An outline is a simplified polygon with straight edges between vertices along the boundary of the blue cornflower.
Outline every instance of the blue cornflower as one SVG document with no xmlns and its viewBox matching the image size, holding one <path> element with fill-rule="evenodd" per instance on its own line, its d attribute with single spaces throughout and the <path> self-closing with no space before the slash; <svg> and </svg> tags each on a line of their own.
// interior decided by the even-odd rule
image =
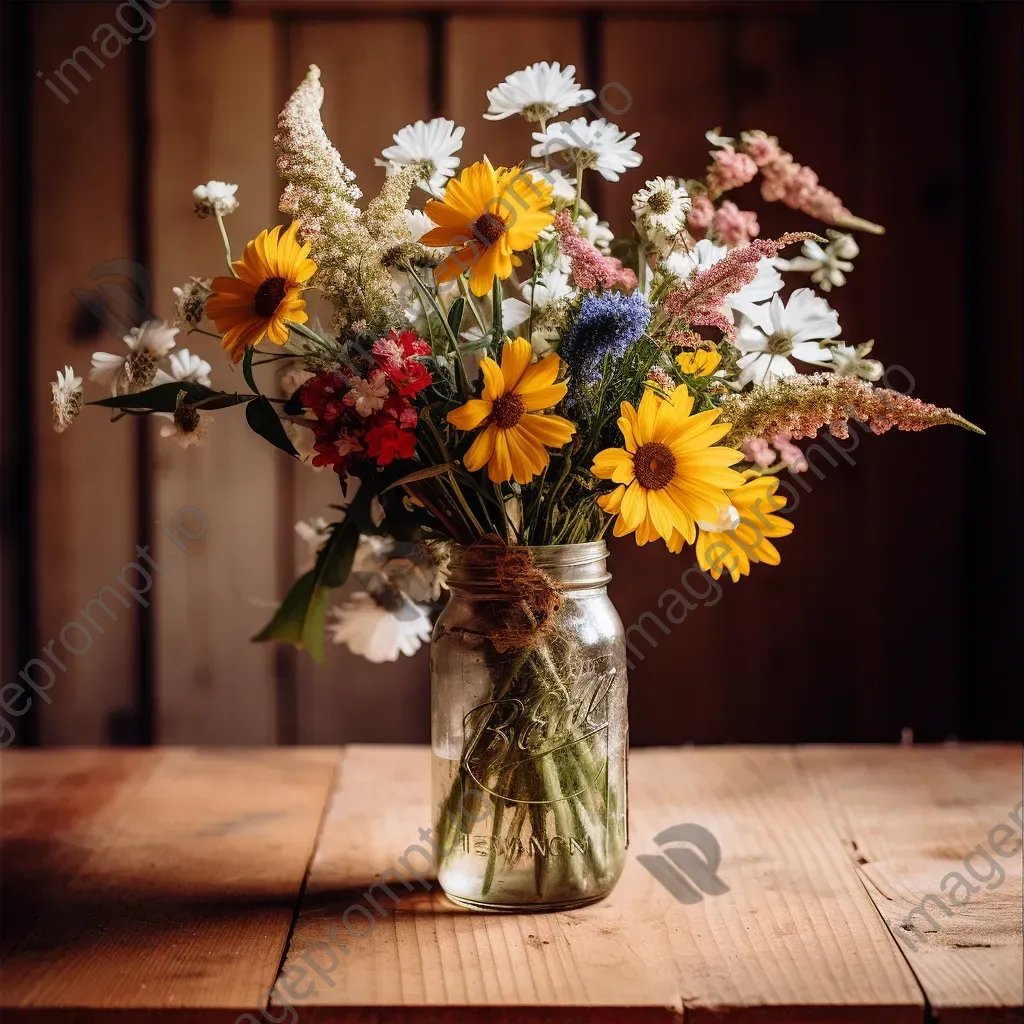
<svg viewBox="0 0 1024 1024">
<path fill-rule="evenodd" d="M 597 378 L 606 355 L 610 353 L 615 360 L 621 359 L 629 347 L 639 339 L 649 325 L 652 311 L 643 296 L 636 292 L 629 296 L 607 291 L 599 295 L 584 296 L 578 315 L 567 331 L 559 350 L 577 381 Z"/>
</svg>

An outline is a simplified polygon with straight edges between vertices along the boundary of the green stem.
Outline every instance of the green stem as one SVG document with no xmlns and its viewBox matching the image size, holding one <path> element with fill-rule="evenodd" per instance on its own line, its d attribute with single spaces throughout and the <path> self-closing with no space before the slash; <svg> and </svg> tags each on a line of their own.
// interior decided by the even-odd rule
<svg viewBox="0 0 1024 1024">
<path fill-rule="evenodd" d="M 238 275 L 233 264 L 229 239 L 226 230 L 221 213 L 215 210 L 215 216 L 223 242 L 225 250 L 225 256 L 228 267 L 232 275 L 237 278 Z"/>
</svg>

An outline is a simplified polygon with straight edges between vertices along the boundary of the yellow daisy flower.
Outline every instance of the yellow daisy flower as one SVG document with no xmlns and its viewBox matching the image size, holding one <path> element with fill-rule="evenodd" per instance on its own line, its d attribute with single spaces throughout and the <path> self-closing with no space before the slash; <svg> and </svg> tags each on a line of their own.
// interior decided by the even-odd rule
<svg viewBox="0 0 1024 1024">
<path fill-rule="evenodd" d="M 685 351 L 676 356 L 676 361 L 683 373 L 693 376 L 710 376 L 717 368 L 721 362 L 722 357 L 720 353 L 713 350 L 700 348 L 690 351 Z"/>
<path fill-rule="evenodd" d="M 542 230 L 553 222 L 550 184 L 523 172 L 521 167 L 495 169 L 486 158 L 462 170 L 458 179 L 452 178 L 447 183 L 443 200 L 429 200 L 424 211 L 438 226 L 421 237 L 419 242 L 430 247 L 454 246 L 453 252 L 434 270 L 437 282 L 455 281 L 468 268 L 471 291 L 478 296 L 489 294 L 495 277 L 505 280 L 522 261 L 513 252 L 529 249 Z"/>
<path fill-rule="evenodd" d="M 793 531 L 793 522 L 773 514 L 785 506 L 785 498 L 775 495 L 779 482 L 775 476 L 763 476 L 752 479 L 730 493 L 728 499 L 732 506 L 731 517 L 735 525 L 728 530 L 716 529 L 720 523 L 699 522 L 700 532 L 696 547 L 698 565 L 718 580 L 725 570 L 734 582 L 749 574 L 751 563 L 760 562 L 772 565 L 780 564 L 780 555 L 769 539 L 787 536 Z M 677 534 L 669 544 L 670 551 L 682 551 L 682 538 Z"/>
<path fill-rule="evenodd" d="M 620 537 L 633 532 L 640 546 L 660 537 L 668 542 L 676 531 L 691 544 L 696 537 L 696 520 L 716 520 L 718 508 L 729 504 L 725 491 L 743 484 L 743 476 L 728 467 L 742 460 L 740 451 L 712 445 L 731 430 L 731 424 L 715 424 L 719 409 L 692 415 L 693 399 L 682 385 L 664 399 L 648 388 L 635 411 L 629 402 L 622 402 L 618 422 L 626 447 L 605 449 L 596 455 L 591 471 L 600 479 L 608 479 L 620 485 L 612 492 L 599 498 L 600 507 L 616 517 L 613 534 Z"/>
<path fill-rule="evenodd" d="M 300 297 L 301 285 L 310 279 L 316 271 L 316 264 L 308 258 L 311 244 L 299 245 L 296 236 L 300 222 L 294 220 L 283 233 L 280 226 L 264 231 L 247 245 L 242 258 L 232 263 L 238 277 L 216 277 L 212 283 L 213 292 L 206 301 L 206 312 L 222 336 L 222 348 L 231 354 L 233 362 L 240 362 L 246 349 L 256 345 L 265 337 L 279 346 L 285 344 L 290 336 L 286 320 L 306 323 L 305 300 Z"/>
<path fill-rule="evenodd" d="M 547 448 L 561 448 L 575 434 L 575 426 L 563 417 L 541 412 L 558 404 L 566 395 L 567 383 L 555 383 L 562 365 L 558 354 L 551 354 L 531 366 L 532 348 L 527 340 L 519 338 L 504 343 L 500 367 L 493 359 L 483 358 L 480 365 L 484 383 L 481 398 L 470 400 L 448 414 L 447 420 L 460 430 L 470 431 L 484 424 L 484 429 L 467 451 L 462 462 L 468 470 L 475 471 L 487 464 L 489 480 L 499 483 L 514 479 L 517 483 L 526 484 L 544 469 L 551 460 Z"/>
</svg>

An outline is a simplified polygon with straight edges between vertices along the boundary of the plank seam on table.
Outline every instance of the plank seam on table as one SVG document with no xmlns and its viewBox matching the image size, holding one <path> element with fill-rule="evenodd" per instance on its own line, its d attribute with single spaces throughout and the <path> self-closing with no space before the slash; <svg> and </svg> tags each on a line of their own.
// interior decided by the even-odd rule
<svg viewBox="0 0 1024 1024">
<path fill-rule="evenodd" d="M 850 853 L 850 845 L 855 846 L 852 827 L 841 804 L 837 805 L 837 809 L 833 810 L 833 803 L 828 800 L 813 772 L 809 771 L 801 755 L 802 746 L 794 746 L 792 750 L 795 764 L 799 773 L 809 780 L 813 790 L 829 813 L 830 821 L 834 826 L 843 853 L 850 858 L 854 868 L 855 875 L 865 892 L 875 914 L 880 920 L 893 945 L 907 966 L 920 993 L 923 1001 L 923 1021 L 927 1023 L 937 1020 L 922 980 L 918 975 L 904 948 L 893 933 L 871 892 L 869 884 L 873 886 L 860 861 Z"/>
<path fill-rule="evenodd" d="M 303 905 L 311 871 L 317 855 L 324 826 L 332 804 L 335 792 L 339 784 L 348 747 L 344 746 L 340 748 L 329 786 L 325 789 L 325 796 L 306 866 L 293 908 L 291 919 L 272 984 L 267 993 L 266 1009 L 271 1005 L 273 994 L 282 978 L 284 968 L 291 948 L 295 930 Z"/>
</svg>

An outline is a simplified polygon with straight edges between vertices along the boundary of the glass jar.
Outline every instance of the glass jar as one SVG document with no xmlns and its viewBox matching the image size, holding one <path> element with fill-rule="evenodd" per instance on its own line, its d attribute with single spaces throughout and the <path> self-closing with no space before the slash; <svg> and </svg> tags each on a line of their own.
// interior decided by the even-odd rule
<svg viewBox="0 0 1024 1024">
<path fill-rule="evenodd" d="M 627 842 L 626 785 L 628 739 L 626 657 L 622 623 L 607 594 L 606 544 L 599 541 L 581 544 L 493 549 L 483 555 L 478 547 L 452 549 L 449 602 L 436 622 L 431 647 L 432 711 L 432 786 L 438 842 L 438 879 L 447 896 L 460 905 L 485 910 L 553 910 L 581 906 L 603 898 L 612 889 L 624 865 Z"/>
</svg>

